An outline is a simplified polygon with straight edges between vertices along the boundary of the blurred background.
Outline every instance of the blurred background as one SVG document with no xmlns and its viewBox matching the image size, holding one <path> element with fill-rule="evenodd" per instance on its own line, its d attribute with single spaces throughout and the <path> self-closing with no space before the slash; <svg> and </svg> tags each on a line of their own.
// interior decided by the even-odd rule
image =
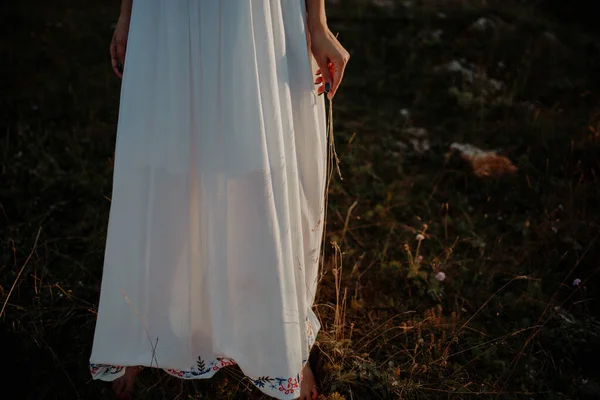
<svg viewBox="0 0 600 400">
<path fill-rule="evenodd" d="M 343 181 L 336 177 L 330 189 L 327 260 L 316 309 L 323 322 L 316 353 L 322 399 L 518 399 L 600 399 L 600 373 L 597 364 L 600 348 L 599 259 L 600 205 L 600 36 L 597 0 L 328 0 L 329 25 L 352 55 L 342 87 L 333 102 L 336 144 Z M 110 385 L 90 381 L 87 364 L 95 321 L 108 216 L 120 82 L 111 72 L 108 49 L 119 8 L 119 1 L 32 0 L 1 2 L 0 158 L 0 338 L 4 387 L 19 399 L 112 399 Z M 262 398 L 233 368 L 208 381 L 183 382 L 155 371 L 146 371 L 139 379 L 135 399 L 247 399 Z"/>
</svg>

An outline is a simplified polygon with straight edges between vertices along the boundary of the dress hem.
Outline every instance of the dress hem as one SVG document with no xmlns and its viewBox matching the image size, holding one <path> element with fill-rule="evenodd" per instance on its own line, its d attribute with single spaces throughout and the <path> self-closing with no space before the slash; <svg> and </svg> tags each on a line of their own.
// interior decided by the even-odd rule
<svg viewBox="0 0 600 400">
<path fill-rule="evenodd" d="M 197 363 L 188 370 L 181 370 L 169 368 L 165 368 L 155 365 L 113 365 L 102 363 L 94 363 L 90 361 L 89 368 L 93 379 L 110 382 L 122 377 L 125 373 L 125 368 L 128 367 L 140 366 L 165 370 L 167 374 L 184 380 L 203 379 L 211 379 L 217 372 L 226 367 L 238 365 L 236 361 L 232 359 L 224 357 L 218 357 L 213 360 L 208 361 L 198 357 Z M 302 365 L 299 372 L 296 376 L 288 377 L 274 377 L 268 376 L 254 377 L 244 373 L 245 377 L 249 379 L 261 392 L 278 399 L 287 400 L 297 399 L 299 395 L 302 378 L 301 372 L 308 361 L 308 357 L 302 361 Z M 307 318 L 308 355 L 316 341 L 316 336 L 320 328 L 317 321 L 315 328 Z"/>
</svg>

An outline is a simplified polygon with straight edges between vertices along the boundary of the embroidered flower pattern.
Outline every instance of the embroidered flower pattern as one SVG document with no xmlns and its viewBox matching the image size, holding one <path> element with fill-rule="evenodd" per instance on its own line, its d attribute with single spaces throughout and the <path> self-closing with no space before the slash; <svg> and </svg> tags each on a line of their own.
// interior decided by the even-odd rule
<svg viewBox="0 0 600 400">
<path fill-rule="evenodd" d="M 120 366 L 115 366 L 100 364 L 90 364 L 90 371 L 93 376 L 98 375 L 96 374 L 100 373 L 104 375 L 113 375 L 121 373 L 124 369 L 126 367 Z"/>
<path fill-rule="evenodd" d="M 281 398 L 281 393 L 291 398 L 296 398 L 299 393 L 302 380 L 301 373 L 293 377 L 273 377 L 269 376 L 255 377 L 247 376 L 250 380 L 258 389 L 267 394 L 278 393 L 276 397 Z M 200 357 L 198 357 L 196 364 L 187 370 L 163 369 L 170 375 L 183 379 L 208 379 L 217 373 L 220 369 L 238 364 L 232 359 L 219 357 L 208 362 Z M 89 367 L 92 378 L 111 381 L 123 375 L 125 371 L 125 366 L 118 366 L 103 364 L 98 364 L 90 363 Z M 310 322 L 307 317 L 306 322 L 306 332 L 308 340 L 308 345 L 310 349 L 316 340 L 315 332 Z M 307 363 L 306 358 L 302 363 L 302 368 Z"/>
<path fill-rule="evenodd" d="M 234 360 L 226 358 L 218 358 L 207 363 L 200 356 L 194 366 L 188 370 L 164 369 L 168 374 L 183 379 L 189 379 L 210 378 L 219 370 L 226 367 L 236 365 Z M 257 388 L 266 393 L 273 391 L 282 393 L 286 395 L 294 395 L 300 391 L 301 377 L 299 373 L 296 377 L 291 377 L 287 378 L 266 376 L 255 378 L 247 376 Z M 107 375 L 115 375 L 124 372 L 125 367 L 102 364 L 90 364 L 90 372 L 94 378 Z M 302 364 L 304 365 L 307 360 L 304 360 Z"/>
</svg>

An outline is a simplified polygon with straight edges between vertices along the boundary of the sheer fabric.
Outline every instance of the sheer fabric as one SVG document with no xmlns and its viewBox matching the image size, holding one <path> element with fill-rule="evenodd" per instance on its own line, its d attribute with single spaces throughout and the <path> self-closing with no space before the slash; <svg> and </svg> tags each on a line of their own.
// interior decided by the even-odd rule
<svg viewBox="0 0 600 400">
<path fill-rule="evenodd" d="M 183 378 L 207 378 L 223 366 L 235 363 L 262 391 L 280 399 L 298 398 L 300 374 L 320 326 L 311 308 L 315 297 L 323 224 L 327 141 L 323 100 L 316 94 L 314 82 L 316 67 L 308 51 L 304 0 L 134 0 L 121 96 L 115 156 L 113 190 L 98 316 L 90 364 L 95 379 L 112 380 L 124 374 L 123 366 L 155 366 Z"/>
</svg>

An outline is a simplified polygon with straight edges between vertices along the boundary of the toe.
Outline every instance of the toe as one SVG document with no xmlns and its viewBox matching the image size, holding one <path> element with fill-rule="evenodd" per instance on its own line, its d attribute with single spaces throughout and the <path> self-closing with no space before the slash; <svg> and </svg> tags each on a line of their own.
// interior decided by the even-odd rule
<svg viewBox="0 0 600 400">
<path fill-rule="evenodd" d="M 127 380 L 124 387 L 124 393 L 125 395 L 129 395 L 133 392 L 134 384 L 134 380 L 135 379 L 131 378 Z"/>
<path fill-rule="evenodd" d="M 123 379 L 119 378 L 118 379 L 114 381 L 112 385 L 115 395 L 119 398 L 122 396 L 124 388 L 124 383 Z"/>
</svg>

